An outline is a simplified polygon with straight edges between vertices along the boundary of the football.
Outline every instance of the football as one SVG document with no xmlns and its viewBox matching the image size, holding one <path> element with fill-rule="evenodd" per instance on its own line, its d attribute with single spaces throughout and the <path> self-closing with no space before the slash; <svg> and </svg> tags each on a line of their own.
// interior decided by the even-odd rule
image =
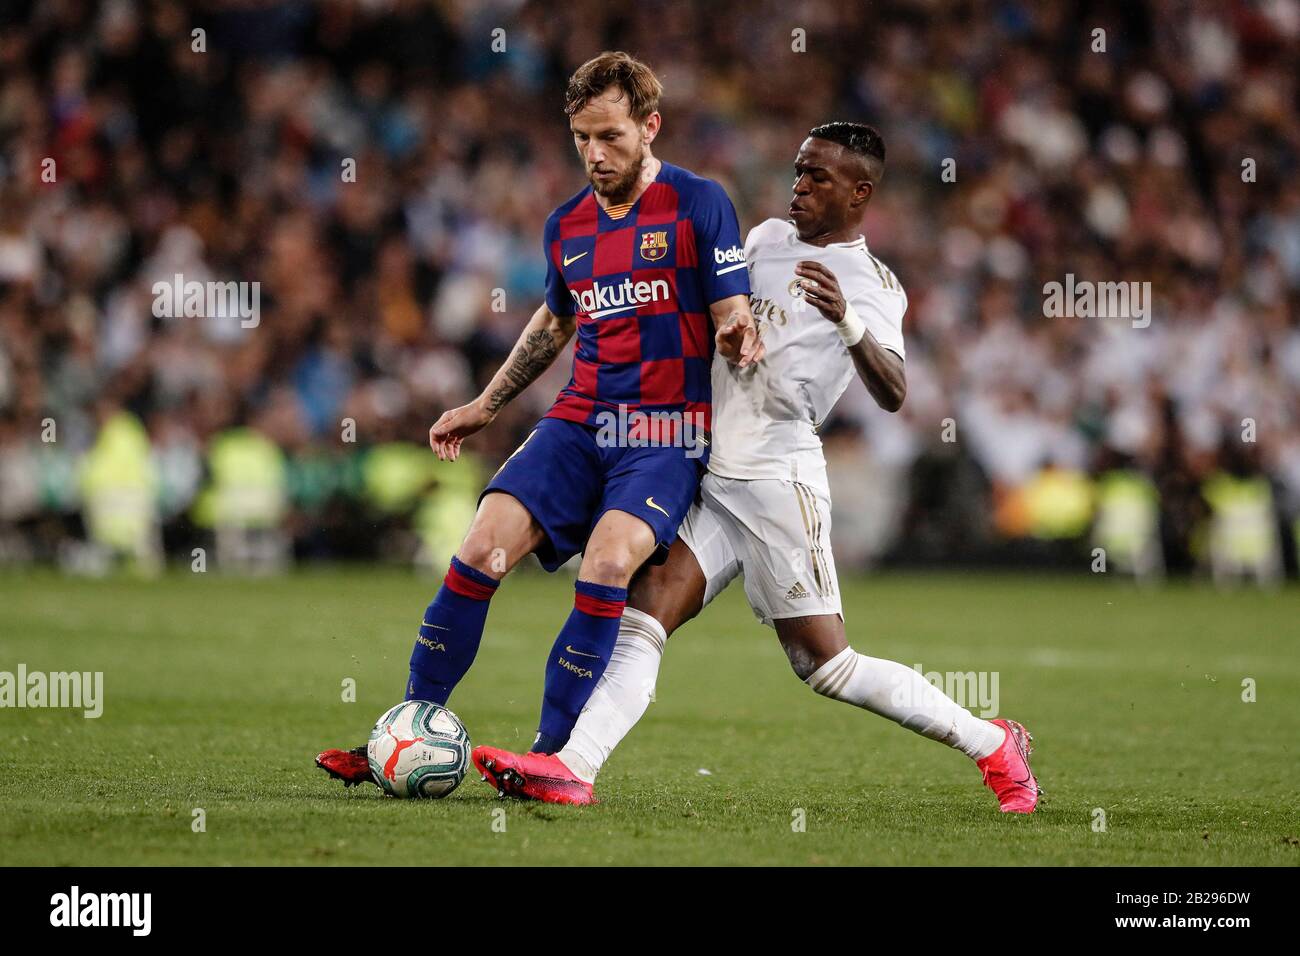
<svg viewBox="0 0 1300 956">
<path fill-rule="evenodd" d="M 372 778 L 388 795 L 405 798 L 439 798 L 447 796 L 461 783 L 468 767 L 471 745 L 467 731 L 455 714 L 441 705 L 428 701 L 409 700 L 392 707 L 379 718 L 369 736 L 367 755 Z"/>
</svg>

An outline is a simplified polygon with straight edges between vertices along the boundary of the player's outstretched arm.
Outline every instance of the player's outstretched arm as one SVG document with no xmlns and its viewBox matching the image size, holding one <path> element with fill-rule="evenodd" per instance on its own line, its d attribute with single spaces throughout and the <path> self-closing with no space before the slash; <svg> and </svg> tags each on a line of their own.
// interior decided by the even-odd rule
<svg viewBox="0 0 1300 956">
<path fill-rule="evenodd" d="M 718 352 L 731 363 L 743 368 L 760 361 L 765 355 L 765 347 L 758 333 L 747 295 L 739 294 L 716 301 L 710 305 L 710 312 L 716 329 L 715 344 Z"/>
<path fill-rule="evenodd" d="M 834 273 L 819 262 L 806 260 L 796 264 L 796 274 L 801 278 L 805 300 L 816 308 L 840 329 L 859 376 L 878 405 L 889 412 L 896 412 L 902 405 L 907 390 L 903 359 L 892 351 L 883 347 L 861 323 L 846 323 L 847 304 Z"/>
<path fill-rule="evenodd" d="M 430 429 L 429 442 L 441 461 L 457 460 L 463 439 L 489 425 L 502 408 L 544 372 L 573 336 L 577 324 L 574 315 L 555 315 L 546 305 L 542 305 L 523 329 L 509 359 L 496 374 L 482 394 L 468 404 L 445 412 Z"/>
</svg>

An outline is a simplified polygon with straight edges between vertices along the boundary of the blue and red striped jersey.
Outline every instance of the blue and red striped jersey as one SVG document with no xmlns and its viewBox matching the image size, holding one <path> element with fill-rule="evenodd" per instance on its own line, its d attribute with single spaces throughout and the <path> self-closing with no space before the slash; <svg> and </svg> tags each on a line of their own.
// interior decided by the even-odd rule
<svg viewBox="0 0 1300 956">
<path fill-rule="evenodd" d="M 578 316 L 572 377 L 546 415 L 596 426 L 600 412 L 618 412 L 619 406 L 643 412 L 678 411 L 711 429 L 710 367 L 715 343 L 708 305 L 727 297 L 749 293 L 749 282 L 735 209 L 721 185 L 664 162 L 658 175 L 634 204 L 602 209 L 590 185 L 560 206 L 547 218 L 544 243 L 547 261 L 546 304 L 554 314 Z"/>
</svg>

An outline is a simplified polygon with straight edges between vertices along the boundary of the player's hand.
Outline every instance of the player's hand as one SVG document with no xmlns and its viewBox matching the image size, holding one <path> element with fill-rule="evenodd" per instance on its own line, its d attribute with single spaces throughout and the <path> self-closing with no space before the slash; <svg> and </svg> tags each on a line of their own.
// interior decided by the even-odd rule
<svg viewBox="0 0 1300 956">
<path fill-rule="evenodd" d="M 816 261 L 804 260 L 796 265 L 795 273 L 800 278 L 805 301 L 817 308 L 825 318 L 837 324 L 843 321 L 845 316 L 846 304 L 836 277 L 828 268 Z"/>
<path fill-rule="evenodd" d="M 477 432 L 490 423 L 495 418 L 495 414 L 490 413 L 480 402 L 476 401 L 445 412 L 430 429 L 429 436 L 430 447 L 442 461 L 457 461 L 463 439 Z"/>
<path fill-rule="evenodd" d="M 731 313 L 727 322 L 718 329 L 715 336 L 715 344 L 718 351 L 730 362 L 741 369 L 762 360 L 767 352 L 752 316 L 748 311 L 737 310 Z"/>
</svg>

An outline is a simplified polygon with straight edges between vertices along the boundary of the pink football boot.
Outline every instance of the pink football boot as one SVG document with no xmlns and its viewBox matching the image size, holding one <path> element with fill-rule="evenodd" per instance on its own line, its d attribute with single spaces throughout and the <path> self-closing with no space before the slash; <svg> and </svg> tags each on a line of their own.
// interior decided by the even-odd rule
<svg viewBox="0 0 1300 956">
<path fill-rule="evenodd" d="M 1002 727 L 1006 732 L 1005 740 L 1000 749 L 976 762 L 983 775 L 983 782 L 997 794 L 1002 812 L 1032 813 L 1036 807 L 1041 791 L 1029 765 L 1029 757 L 1032 752 L 1032 737 L 1020 723 L 1010 720 L 996 719 L 991 722 Z"/>
<path fill-rule="evenodd" d="M 487 746 L 476 746 L 472 752 L 472 761 L 484 778 L 502 795 L 553 803 L 577 805 L 587 805 L 595 803 L 592 784 L 580 780 L 555 755 L 534 753 L 519 754 Z"/>
</svg>

